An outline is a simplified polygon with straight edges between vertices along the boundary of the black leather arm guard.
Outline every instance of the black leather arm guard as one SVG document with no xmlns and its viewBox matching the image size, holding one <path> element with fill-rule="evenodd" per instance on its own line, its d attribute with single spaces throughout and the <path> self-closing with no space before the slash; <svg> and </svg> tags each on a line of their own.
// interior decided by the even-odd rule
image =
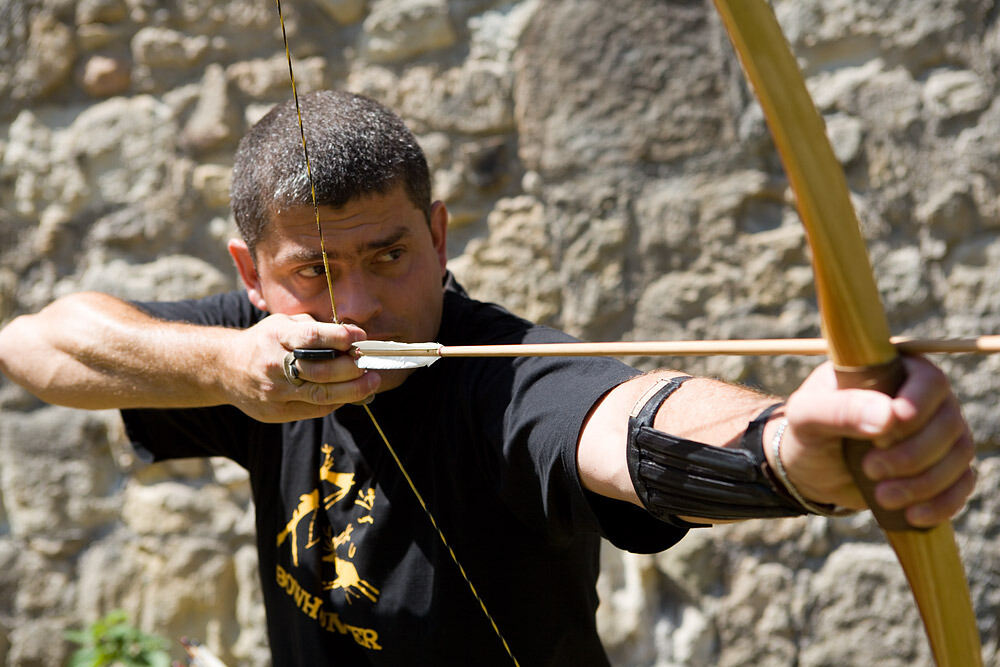
<svg viewBox="0 0 1000 667">
<path fill-rule="evenodd" d="M 661 520 L 680 527 L 700 527 L 708 524 L 693 524 L 678 517 L 687 516 L 718 520 L 731 520 L 796 516 L 808 513 L 775 478 L 764 456 L 762 440 L 763 430 L 769 416 L 780 404 L 771 406 L 749 424 L 738 448 L 721 448 L 677 437 L 652 428 L 654 418 L 660 406 L 688 377 L 676 377 L 656 384 L 637 403 L 630 416 L 627 453 L 628 468 L 636 492 L 648 511 Z"/>
</svg>

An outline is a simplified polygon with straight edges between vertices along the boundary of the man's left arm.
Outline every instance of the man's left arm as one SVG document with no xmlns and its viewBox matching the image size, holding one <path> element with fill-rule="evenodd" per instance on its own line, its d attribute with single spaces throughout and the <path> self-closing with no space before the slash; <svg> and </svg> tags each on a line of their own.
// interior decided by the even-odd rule
<svg viewBox="0 0 1000 667">
<path fill-rule="evenodd" d="M 762 431 L 763 452 L 772 470 L 777 468 L 772 445 L 783 418 L 788 423 L 781 433 L 780 457 L 791 483 L 809 502 L 862 510 L 866 506 L 843 461 L 841 441 L 847 437 L 874 441 L 876 447 L 864 458 L 864 472 L 876 482 L 876 497 L 887 510 L 903 509 L 912 526 L 932 526 L 957 514 L 972 491 L 975 477 L 970 465 L 975 453 L 971 435 L 945 376 L 935 366 L 920 358 L 904 359 L 909 376 L 895 398 L 867 390 L 838 390 L 831 364 L 825 364 L 816 369 L 782 407 L 774 411 Z M 584 487 L 596 493 L 642 506 L 629 472 L 626 454 L 630 415 L 657 381 L 682 375 L 668 370 L 640 376 L 613 389 L 592 409 L 579 438 L 577 462 Z M 655 429 L 686 440 L 724 448 L 739 448 L 749 422 L 780 399 L 710 379 L 695 377 L 683 383 L 659 406 L 653 425 Z M 712 519 L 681 517 L 702 524 Z"/>
</svg>

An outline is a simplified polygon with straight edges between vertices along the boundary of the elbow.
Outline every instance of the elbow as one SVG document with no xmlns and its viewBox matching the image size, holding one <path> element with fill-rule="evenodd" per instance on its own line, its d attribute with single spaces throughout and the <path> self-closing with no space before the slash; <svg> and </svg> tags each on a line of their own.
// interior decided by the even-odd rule
<svg viewBox="0 0 1000 667">
<path fill-rule="evenodd" d="M 32 386 L 30 380 L 29 361 L 24 353 L 26 346 L 30 336 L 32 315 L 22 315 L 11 321 L 0 329 L 0 375 L 21 386 L 37 396 L 40 388 Z"/>
</svg>

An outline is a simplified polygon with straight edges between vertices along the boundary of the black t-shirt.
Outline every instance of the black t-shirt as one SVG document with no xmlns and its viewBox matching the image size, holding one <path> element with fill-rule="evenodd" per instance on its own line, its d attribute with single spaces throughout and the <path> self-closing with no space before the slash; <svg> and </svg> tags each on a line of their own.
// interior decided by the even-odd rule
<svg viewBox="0 0 1000 667">
<path fill-rule="evenodd" d="M 600 535 L 629 550 L 648 552 L 668 548 L 685 532 L 657 521 L 637 507 L 591 495 L 581 487 L 575 463 L 576 439 L 588 410 L 603 394 L 637 372 L 615 360 L 587 358 L 510 358 L 506 359 L 444 359 L 411 375 L 401 387 L 378 395 L 369 406 L 521 665 L 608 665 L 595 628 Z M 180 410 L 123 410 L 132 442 L 157 459 L 217 455 L 233 459 L 249 471 L 255 505 L 260 569 L 273 660 L 276 665 L 509 665 L 513 663 L 362 407 L 345 406 L 324 418 L 277 424 L 257 423 L 232 406 Z M 452 280 L 446 292 L 439 342 L 448 344 L 570 341 L 565 334 L 531 324 L 494 305 L 471 301 Z M 253 308 L 243 293 L 233 293 L 196 301 L 141 305 L 162 318 L 232 327 L 248 327 L 266 315 Z"/>
</svg>

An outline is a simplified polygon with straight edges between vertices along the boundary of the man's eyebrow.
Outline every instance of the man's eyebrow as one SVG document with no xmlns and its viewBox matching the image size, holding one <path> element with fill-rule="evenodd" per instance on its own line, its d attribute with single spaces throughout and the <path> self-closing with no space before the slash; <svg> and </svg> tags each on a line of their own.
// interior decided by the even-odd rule
<svg viewBox="0 0 1000 667">
<path fill-rule="evenodd" d="M 400 226 L 390 231 L 380 238 L 373 239 L 362 243 L 357 246 L 357 252 L 362 253 L 377 250 L 391 246 L 410 234 L 410 230 L 405 226 Z M 319 249 L 296 248 L 286 254 L 282 254 L 282 261 L 306 264 L 322 262 L 322 254 Z M 329 259 L 338 259 L 345 254 L 327 243 L 327 255 Z"/>
<path fill-rule="evenodd" d="M 379 239 L 375 239 L 362 244 L 359 249 L 363 251 L 367 251 L 376 250 L 393 245 L 409 234 L 410 232 L 409 228 L 405 226 L 400 226 L 395 229 L 389 231 L 386 235 Z M 328 248 L 328 255 L 330 253 Z"/>
<path fill-rule="evenodd" d="M 278 258 L 280 262 L 297 263 L 305 264 L 314 263 L 322 263 L 322 253 L 318 249 L 314 250 L 298 248 L 289 252 L 281 253 Z M 332 253 L 327 252 L 329 257 Z"/>
</svg>

